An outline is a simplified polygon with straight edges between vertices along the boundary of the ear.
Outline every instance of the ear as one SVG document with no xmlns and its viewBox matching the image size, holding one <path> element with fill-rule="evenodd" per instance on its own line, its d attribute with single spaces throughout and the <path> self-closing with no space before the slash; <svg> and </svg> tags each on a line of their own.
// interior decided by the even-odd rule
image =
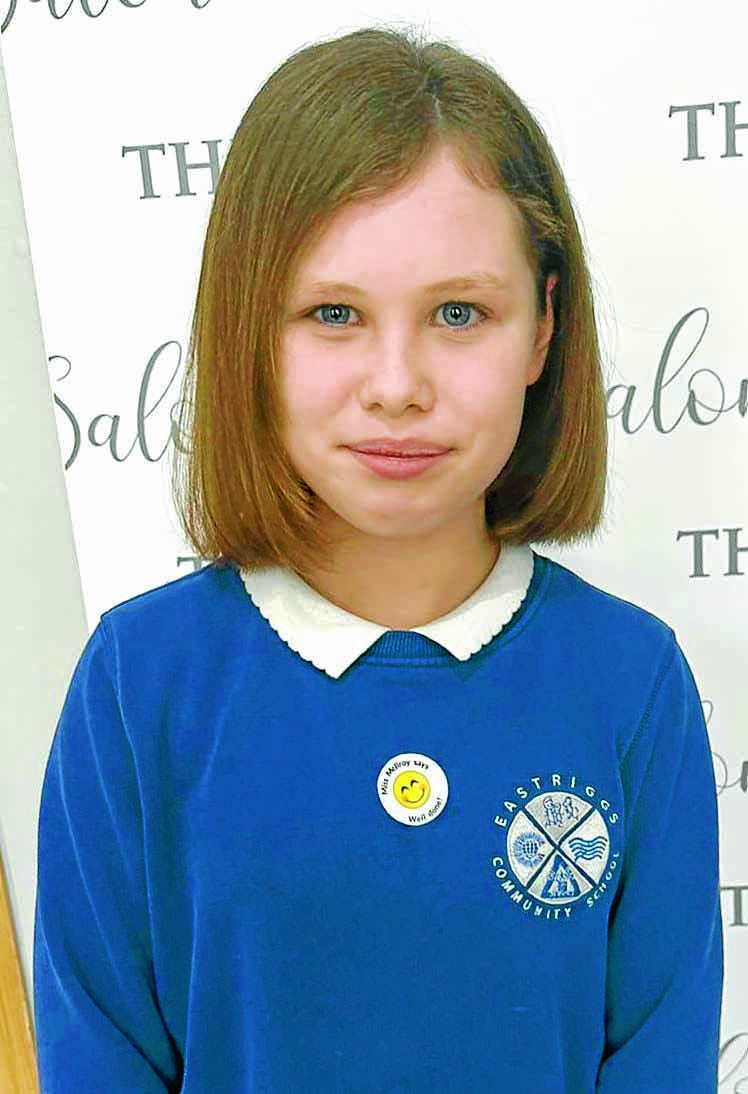
<svg viewBox="0 0 748 1094">
<path fill-rule="evenodd" d="M 547 279 L 546 286 L 546 313 L 544 318 L 538 322 L 536 338 L 529 366 L 528 377 L 528 386 L 536 382 L 541 377 L 548 349 L 554 330 L 554 317 L 552 297 L 552 291 L 559 279 L 558 273 L 551 273 Z"/>
</svg>

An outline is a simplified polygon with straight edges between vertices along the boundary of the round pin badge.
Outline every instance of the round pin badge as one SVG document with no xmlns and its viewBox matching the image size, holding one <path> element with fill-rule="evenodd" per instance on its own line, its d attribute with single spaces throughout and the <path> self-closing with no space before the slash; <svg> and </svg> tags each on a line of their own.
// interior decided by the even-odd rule
<svg viewBox="0 0 748 1094">
<path fill-rule="evenodd" d="M 433 758 L 419 753 L 403 753 L 395 755 L 384 763 L 377 777 L 377 791 L 379 800 L 385 810 L 394 820 L 407 826 L 417 826 L 431 822 L 442 812 L 448 799 L 449 788 L 445 772 Z"/>
</svg>

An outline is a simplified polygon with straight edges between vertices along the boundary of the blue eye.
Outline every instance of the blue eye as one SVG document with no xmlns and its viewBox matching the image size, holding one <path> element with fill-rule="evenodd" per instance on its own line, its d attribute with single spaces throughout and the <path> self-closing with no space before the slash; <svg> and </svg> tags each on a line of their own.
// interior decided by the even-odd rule
<svg viewBox="0 0 748 1094">
<path fill-rule="evenodd" d="M 480 314 L 480 319 L 472 324 L 452 327 L 447 324 L 446 329 L 460 333 L 464 330 L 471 331 L 480 326 L 488 317 L 488 312 L 477 304 L 460 301 L 451 301 L 438 306 L 436 312 L 441 308 L 456 307 L 471 308 Z M 316 316 L 317 312 L 334 308 L 349 312 L 356 310 L 349 305 L 338 303 L 324 303 L 309 311 L 304 317 L 309 318 Z M 328 328 L 341 327 L 349 327 L 348 323 L 330 323 L 316 319 L 319 324 Z"/>
</svg>

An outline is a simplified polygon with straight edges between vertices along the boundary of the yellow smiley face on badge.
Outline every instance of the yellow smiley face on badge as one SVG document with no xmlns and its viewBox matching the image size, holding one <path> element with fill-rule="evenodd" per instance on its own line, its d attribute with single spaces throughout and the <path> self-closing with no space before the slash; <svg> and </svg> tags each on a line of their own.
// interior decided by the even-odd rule
<svg viewBox="0 0 748 1094">
<path fill-rule="evenodd" d="M 429 798 L 431 791 L 430 785 L 425 775 L 413 770 L 408 770 L 399 772 L 393 784 L 393 793 L 397 801 L 403 806 L 410 809 L 420 808 Z"/>
</svg>

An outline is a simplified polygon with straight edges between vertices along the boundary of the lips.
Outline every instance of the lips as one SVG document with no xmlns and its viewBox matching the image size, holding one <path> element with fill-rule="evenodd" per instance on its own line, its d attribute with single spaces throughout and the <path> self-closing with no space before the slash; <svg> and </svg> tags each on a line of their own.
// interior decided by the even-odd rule
<svg viewBox="0 0 748 1094">
<path fill-rule="evenodd" d="M 428 447 L 419 442 L 404 442 L 401 446 L 395 445 L 387 445 L 377 442 L 369 442 L 360 445 L 350 446 L 353 450 L 366 454 L 405 458 L 412 458 L 439 455 L 450 450 L 446 447 L 442 446 Z"/>
<path fill-rule="evenodd" d="M 411 452 L 403 452 L 375 449 L 354 449 L 354 451 L 358 451 L 363 454 L 380 456 L 392 458 L 409 459 L 423 458 L 442 454 L 435 451 Z"/>
</svg>

